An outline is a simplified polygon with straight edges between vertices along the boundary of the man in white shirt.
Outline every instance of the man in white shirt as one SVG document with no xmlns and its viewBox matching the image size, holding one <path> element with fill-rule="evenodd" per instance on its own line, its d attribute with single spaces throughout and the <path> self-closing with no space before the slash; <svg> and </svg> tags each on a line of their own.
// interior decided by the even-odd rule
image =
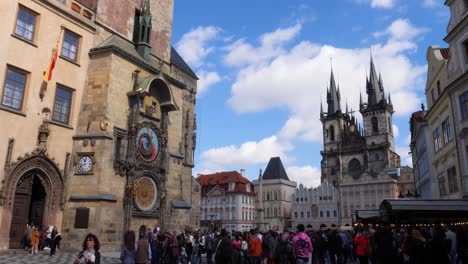
<svg viewBox="0 0 468 264">
<path fill-rule="evenodd" d="M 449 253 L 451 260 L 451 264 L 456 264 L 457 252 L 457 239 L 456 234 L 457 233 L 453 232 L 453 226 L 449 226 L 448 228 L 447 226 L 447 230 L 445 234 L 447 239 L 451 241 L 451 247 Z"/>
</svg>

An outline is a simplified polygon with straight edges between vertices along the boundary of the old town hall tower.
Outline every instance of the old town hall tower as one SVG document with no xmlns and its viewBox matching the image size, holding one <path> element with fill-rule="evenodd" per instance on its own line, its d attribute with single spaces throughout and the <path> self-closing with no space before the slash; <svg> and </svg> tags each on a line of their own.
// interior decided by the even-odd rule
<svg viewBox="0 0 468 264">
<path fill-rule="evenodd" d="M 363 118 L 363 126 L 359 123 L 353 112 L 348 110 L 347 104 L 344 112 L 341 107 L 341 95 L 339 86 L 335 82 L 334 75 L 332 70 L 329 86 L 327 90 L 327 109 L 325 113 L 321 104 L 320 118 L 323 126 L 323 138 L 324 146 L 321 165 L 322 173 L 322 179 L 332 183 L 339 192 L 339 216 L 341 224 L 351 224 L 353 216 L 357 210 L 377 209 L 382 199 L 397 197 L 401 191 L 400 157 L 395 151 L 392 123 L 393 107 L 390 96 L 386 97 L 381 76 L 377 74 L 372 57 L 370 63 L 370 74 L 367 78 L 366 83 L 367 102 L 363 102 L 362 94 L 360 98 L 360 112 Z"/>
</svg>

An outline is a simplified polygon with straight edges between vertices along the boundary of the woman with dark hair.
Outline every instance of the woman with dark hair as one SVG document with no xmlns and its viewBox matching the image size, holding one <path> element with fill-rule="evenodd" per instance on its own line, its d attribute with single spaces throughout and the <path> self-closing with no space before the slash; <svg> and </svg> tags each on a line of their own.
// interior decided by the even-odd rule
<svg viewBox="0 0 468 264">
<path fill-rule="evenodd" d="M 134 231 L 130 230 L 128 230 L 125 235 L 125 239 L 124 237 L 125 242 L 124 247 L 122 250 L 120 258 L 122 262 L 122 264 L 135 264 L 136 249 L 135 248 L 135 235 Z"/>
<path fill-rule="evenodd" d="M 94 234 L 90 233 L 89 233 L 84 240 L 82 245 L 82 249 L 74 263 L 77 264 L 100 264 L 100 254 L 99 250 L 100 248 L 100 244 L 98 239 Z"/>
</svg>

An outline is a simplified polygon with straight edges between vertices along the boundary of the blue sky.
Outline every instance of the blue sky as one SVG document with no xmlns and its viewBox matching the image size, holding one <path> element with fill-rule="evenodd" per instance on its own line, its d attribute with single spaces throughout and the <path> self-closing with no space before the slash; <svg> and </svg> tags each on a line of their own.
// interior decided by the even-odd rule
<svg viewBox="0 0 468 264">
<path fill-rule="evenodd" d="M 444 40 L 450 12 L 441 0 L 287 0 L 185 1 L 175 0 L 172 43 L 200 78 L 198 83 L 197 110 L 198 131 L 195 174 L 245 169 L 247 178 L 252 180 L 257 178 L 259 169 L 265 169 L 270 157 L 280 156 L 290 178 L 309 187 L 319 185 L 322 142 L 322 127 L 319 118 L 320 99 L 325 103 L 327 85 L 329 81 L 331 64 L 342 92 L 342 108 L 347 101 L 350 108 L 358 109 L 360 91 L 365 95 L 365 79 L 368 72 L 371 49 L 377 70 L 381 72 L 386 93 L 390 92 L 395 109 L 394 119 L 397 151 L 402 158 L 402 163 L 412 165 L 409 155 L 409 118 L 412 112 L 417 111 L 425 100 L 424 91 L 426 79 L 426 51 L 430 45 L 447 46 Z"/>
</svg>

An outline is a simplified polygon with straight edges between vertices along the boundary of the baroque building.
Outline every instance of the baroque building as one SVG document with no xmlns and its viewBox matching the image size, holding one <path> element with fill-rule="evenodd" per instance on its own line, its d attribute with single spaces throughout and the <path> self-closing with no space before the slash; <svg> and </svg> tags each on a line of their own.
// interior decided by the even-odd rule
<svg viewBox="0 0 468 264">
<path fill-rule="evenodd" d="M 414 192 L 414 187 L 406 190 L 401 183 L 400 157 L 395 151 L 394 138 L 392 124 L 393 106 L 390 95 L 386 96 L 381 75 L 377 75 L 372 57 L 370 63 L 370 74 L 366 80 L 366 87 L 367 99 L 365 103 L 360 96 L 360 112 L 363 118 L 363 126 L 359 124 L 353 112 L 349 112 L 346 105 L 346 110 L 342 112 L 340 91 L 335 82 L 332 70 L 329 86 L 327 90 L 327 112 L 323 111 L 322 104 L 320 111 L 320 118 L 323 125 L 323 136 L 324 148 L 321 152 L 322 158 L 321 164 L 322 174 L 322 181 L 326 180 L 337 188 L 339 208 L 338 216 L 340 224 L 350 224 L 357 210 L 377 210 L 382 200 L 386 198 L 396 198 L 401 193 Z"/>
<path fill-rule="evenodd" d="M 424 117 L 428 125 L 428 133 L 431 139 L 427 145 L 431 162 L 429 167 L 430 171 L 432 187 L 432 198 L 456 198 L 461 197 L 461 186 L 459 174 L 459 169 L 458 152 L 453 133 L 454 120 L 453 115 L 451 101 L 446 88 L 448 83 L 447 64 L 449 56 L 449 49 L 443 49 L 436 46 L 428 47 L 427 55 L 428 67 L 427 82 L 425 92 L 428 105 L 428 110 Z M 424 147 L 420 149 L 424 152 Z"/>
<path fill-rule="evenodd" d="M 99 237 L 103 251 L 119 251 L 125 230 L 138 228 L 141 224 L 179 230 L 199 225 L 200 186 L 192 177 L 196 139 L 195 107 L 198 78 L 171 45 L 171 36 L 174 4 L 172 0 L 130 0 L 114 1 L 92 0 L 16 0 L 3 2 L 1 11 L 5 22 L 0 27 L 0 31 L 5 41 L 1 48 L 0 76 L 0 121 L 7 129 L 0 129 L 0 163 L 5 167 L 0 172 L 2 187 L 0 191 L 1 249 L 18 247 L 26 222 L 41 226 L 56 225 L 64 238 L 64 247 L 79 248 L 85 235 L 91 231 Z M 44 71 L 50 61 L 51 50 L 54 46 L 55 67 L 51 80 L 45 80 Z"/>
<path fill-rule="evenodd" d="M 203 231 L 209 232 L 223 228 L 230 231 L 248 231 L 255 226 L 256 209 L 255 208 L 255 190 L 252 183 L 237 171 L 231 171 L 212 174 L 200 175 L 197 180 L 201 187 L 201 227 Z"/>
<path fill-rule="evenodd" d="M 451 17 L 447 29 L 447 35 L 444 39 L 449 45 L 449 52 L 447 68 L 448 74 L 448 84 L 445 92 L 450 99 L 451 109 L 453 116 L 453 124 L 454 128 L 453 135 L 457 151 L 457 156 L 459 167 L 455 166 L 452 172 L 456 178 L 456 182 L 461 185 L 452 197 L 464 198 L 468 198 L 468 102 L 468 16 L 465 15 L 468 10 L 468 2 L 463 0 L 446 0 L 445 3 L 450 9 Z"/>
<path fill-rule="evenodd" d="M 272 157 L 269 162 L 264 172 L 260 171 L 258 180 L 252 181 L 257 191 L 257 200 L 256 207 L 258 212 L 256 221 L 259 229 L 264 231 L 272 229 L 276 229 L 281 231 L 286 230 L 291 227 L 291 212 L 293 195 L 297 186 L 296 182 L 290 180 L 279 157 Z"/>
<path fill-rule="evenodd" d="M 323 224 L 330 227 L 333 224 L 338 225 L 338 193 L 336 188 L 331 184 L 324 180 L 319 187 L 313 188 L 305 188 L 301 183 L 293 195 L 292 222 L 292 227 L 296 227 L 299 223 L 305 226 L 311 225 L 313 229 L 318 229 Z"/>
</svg>

